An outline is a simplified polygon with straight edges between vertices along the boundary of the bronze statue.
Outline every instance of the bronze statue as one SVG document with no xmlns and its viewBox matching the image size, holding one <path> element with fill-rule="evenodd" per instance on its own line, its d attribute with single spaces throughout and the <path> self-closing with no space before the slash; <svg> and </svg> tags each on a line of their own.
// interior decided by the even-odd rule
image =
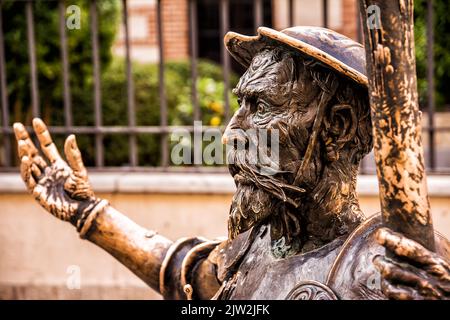
<svg viewBox="0 0 450 320">
<path fill-rule="evenodd" d="M 364 47 L 352 40 L 330 30 L 311 27 L 295 27 L 280 32 L 267 28 L 259 28 L 257 37 L 249 37 L 229 32 L 225 38 L 226 46 L 234 58 L 248 68 L 233 92 L 239 97 L 240 108 L 233 116 L 223 136 L 223 143 L 233 145 L 238 141 L 249 144 L 245 129 L 279 129 L 280 151 L 280 170 L 271 176 L 262 174 L 259 166 L 248 161 L 252 157 L 251 150 L 231 150 L 229 170 L 235 181 L 237 189 L 232 201 L 228 224 L 228 240 L 208 240 L 200 237 L 186 238 L 173 242 L 154 232 L 143 229 L 116 210 L 106 201 L 96 197 L 88 181 L 87 173 L 73 134 L 67 138 L 64 149 L 67 162 L 61 158 L 44 123 L 39 119 L 33 119 L 33 126 L 47 160 L 41 157 L 22 124 L 16 123 L 14 128 L 18 144 L 22 178 L 37 201 L 53 215 L 74 225 L 82 238 L 89 240 L 110 253 L 166 299 L 448 299 L 450 295 L 450 243 L 439 234 L 435 234 L 436 252 L 430 251 L 417 242 L 382 226 L 379 214 L 367 219 L 360 209 L 355 189 L 359 162 L 372 148 L 372 128 L 369 105 Z"/>
</svg>

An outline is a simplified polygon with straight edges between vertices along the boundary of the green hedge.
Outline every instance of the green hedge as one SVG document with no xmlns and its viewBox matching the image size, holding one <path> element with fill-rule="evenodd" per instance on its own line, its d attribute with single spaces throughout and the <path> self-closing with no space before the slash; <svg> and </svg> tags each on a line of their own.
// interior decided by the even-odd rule
<svg viewBox="0 0 450 320">
<path fill-rule="evenodd" d="M 169 125 L 193 125 L 193 108 L 191 102 L 191 90 L 190 67 L 188 62 L 168 62 L 165 66 L 165 85 L 167 101 Z M 133 63 L 133 75 L 135 95 L 136 124 L 140 126 L 159 126 L 160 110 L 158 66 L 154 64 L 147 64 Z M 206 61 L 200 61 L 198 65 L 198 96 L 203 125 L 224 125 L 224 108 L 223 101 L 224 91 L 222 71 L 220 65 Z M 124 59 L 115 59 L 102 76 L 102 93 L 103 125 L 128 125 L 127 100 L 127 86 Z M 128 164 L 129 151 L 128 146 L 128 136 L 120 134 L 113 134 L 104 136 L 105 154 L 105 165 L 120 166 Z M 155 134 L 138 134 L 139 165 L 158 165 L 160 160 L 160 136 Z M 76 125 L 84 125 L 92 123 L 93 108 L 92 93 L 75 88 L 73 91 L 74 117 Z M 87 164 L 93 165 L 95 152 L 93 137 L 83 136 L 78 139 Z M 238 105 L 236 100 L 229 91 L 231 111 L 237 110 Z M 230 83 L 232 87 L 236 85 L 238 77 L 232 74 Z"/>
</svg>

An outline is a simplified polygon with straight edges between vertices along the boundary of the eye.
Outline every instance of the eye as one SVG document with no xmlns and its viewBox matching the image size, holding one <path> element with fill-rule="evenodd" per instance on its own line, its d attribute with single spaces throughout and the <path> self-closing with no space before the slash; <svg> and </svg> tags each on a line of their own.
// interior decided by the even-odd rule
<svg viewBox="0 0 450 320">
<path fill-rule="evenodd" d="M 256 125 L 264 125 L 271 121 L 271 110 L 268 104 L 267 104 L 262 101 L 258 101 L 256 104 L 256 109 L 254 113 L 253 119 Z"/>
<path fill-rule="evenodd" d="M 238 98 L 237 101 L 240 106 L 242 102 L 242 99 L 240 98 Z"/>
<path fill-rule="evenodd" d="M 265 104 L 260 102 L 257 105 L 257 113 L 260 115 L 262 115 L 267 112 L 267 108 Z"/>
</svg>

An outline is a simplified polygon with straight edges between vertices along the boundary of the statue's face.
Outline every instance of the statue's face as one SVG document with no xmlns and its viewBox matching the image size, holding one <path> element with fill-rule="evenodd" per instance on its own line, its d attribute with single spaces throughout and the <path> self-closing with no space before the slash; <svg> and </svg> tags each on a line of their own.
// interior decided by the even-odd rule
<svg viewBox="0 0 450 320">
<path fill-rule="evenodd" d="M 249 68 L 241 78 L 234 92 L 238 96 L 240 107 L 231 120 L 224 134 L 223 141 L 228 144 L 236 146 L 236 141 L 243 141 L 247 144 L 252 143 L 254 138 L 245 133 L 250 129 L 257 131 L 268 130 L 268 141 L 272 132 L 278 131 L 279 141 L 278 172 L 268 175 L 261 170 L 264 166 L 253 160 L 259 158 L 256 154 L 257 148 L 238 151 L 234 149 L 228 154 L 229 159 L 235 163 L 228 165 L 237 187 L 230 210 L 229 229 L 231 238 L 260 222 L 272 216 L 276 216 L 280 210 L 285 210 L 285 204 L 296 206 L 301 202 L 302 194 L 300 188 L 292 189 L 292 185 L 305 153 L 316 112 L 317 97 L 321 90 L 315 83 L 310 74 L 302 64 L 294 66 L 295 60 L 290 56 L 268 50 L 262 52 L 255 56 Z"/>
</svg>

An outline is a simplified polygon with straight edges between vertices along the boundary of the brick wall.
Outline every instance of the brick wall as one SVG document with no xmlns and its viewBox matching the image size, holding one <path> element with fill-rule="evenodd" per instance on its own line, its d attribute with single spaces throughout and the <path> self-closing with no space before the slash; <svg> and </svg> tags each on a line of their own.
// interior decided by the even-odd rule
<svg viewBox="0 0 450 320">
<path fill-rule="evenodd" d="M 159 58 L 158 45 L 158 29 L 156 12 L 157 0 L 129 0 L 129 14 L 130 36 L 132 48 L 131 53 L 133 59 L 148 62 L 157 62 Z M 185 59 L 189 57 L 189 31 L 188 0 L 162 0 L 162 12 L 164 47 L 164 55 L 166 59 L 171 60 Z M 336 26 L 331 25 L 335 30 L 353 39 L 357 40 L 357 26 L 356 22 L 357 12 L 357 0 L 339 0 L 330 4 L 329 21 Z M 322 25 L 321 2 L 313 3 L 298 0 L 295 5 L 296 11 L 295 24 Z M 288 8 L 286 0 L 274 0 L 272 12 L 275 29 L 281 29 L 287 27 Z M 120 56 L 124 56 L 124 34 L 121 28 L 113 51 Z M 308 12 L 309 21 L 303 21 L 304 13 Z M 340 8 L 335 8 L 336 4 Z"/>
<path fill-rule="evenodd" d="M 357 16 L 357 0 L 335 0 L 333 1 L 328 1 L 328 16 L 329 28 L 330 28 L 351 38 L 357 41 L 357 26 L 356 22 Z M 322 1 L 294 0 L 293 4 L 294 12 L 294 25 L 323 26 L 322 7 Z M 289 17 L 289 11 L 288 0 L 272 0 L 272 12 L 274 28 L 280 30 L 289 27 L 288 23 Z"/>
<path fill-rule="evenodd" d="M 342 0 L 342 16 L 343 22 L 342 29 L 337 31 L 357 41 L 357 12 L 358 8 L 356 0 Z"/>
<path fill-rule="evenodd" d="M 128 9 L 131 52 L 132 58 L 140 61 L 151 62 L 157 62 L 159 58 L 158 45 L 158 31 L 157 16 L 156 12 L 157 8 L 157 4 L 156 0 L 145 2 L 138 0 L 129 0 Z M 188 0 L 162 0 L 163 42 L 164 40 L 164 58 L 170 60 L 178 60 L 187 58 L 189 54 L 188 21 Z M 124 31 L 123 33 L 122 25 L 113 49 L 114 53 L 120 56 L 124 56 L 125 52 Z"/>
<path fill-rule="evenodd" d="M 188 1 L 186 0 L 163 0 L 162 3 L 163 30 L 165 57 L 167 59 L 182 59 L 189 56 L 189 46 Z"/>
</svg>

